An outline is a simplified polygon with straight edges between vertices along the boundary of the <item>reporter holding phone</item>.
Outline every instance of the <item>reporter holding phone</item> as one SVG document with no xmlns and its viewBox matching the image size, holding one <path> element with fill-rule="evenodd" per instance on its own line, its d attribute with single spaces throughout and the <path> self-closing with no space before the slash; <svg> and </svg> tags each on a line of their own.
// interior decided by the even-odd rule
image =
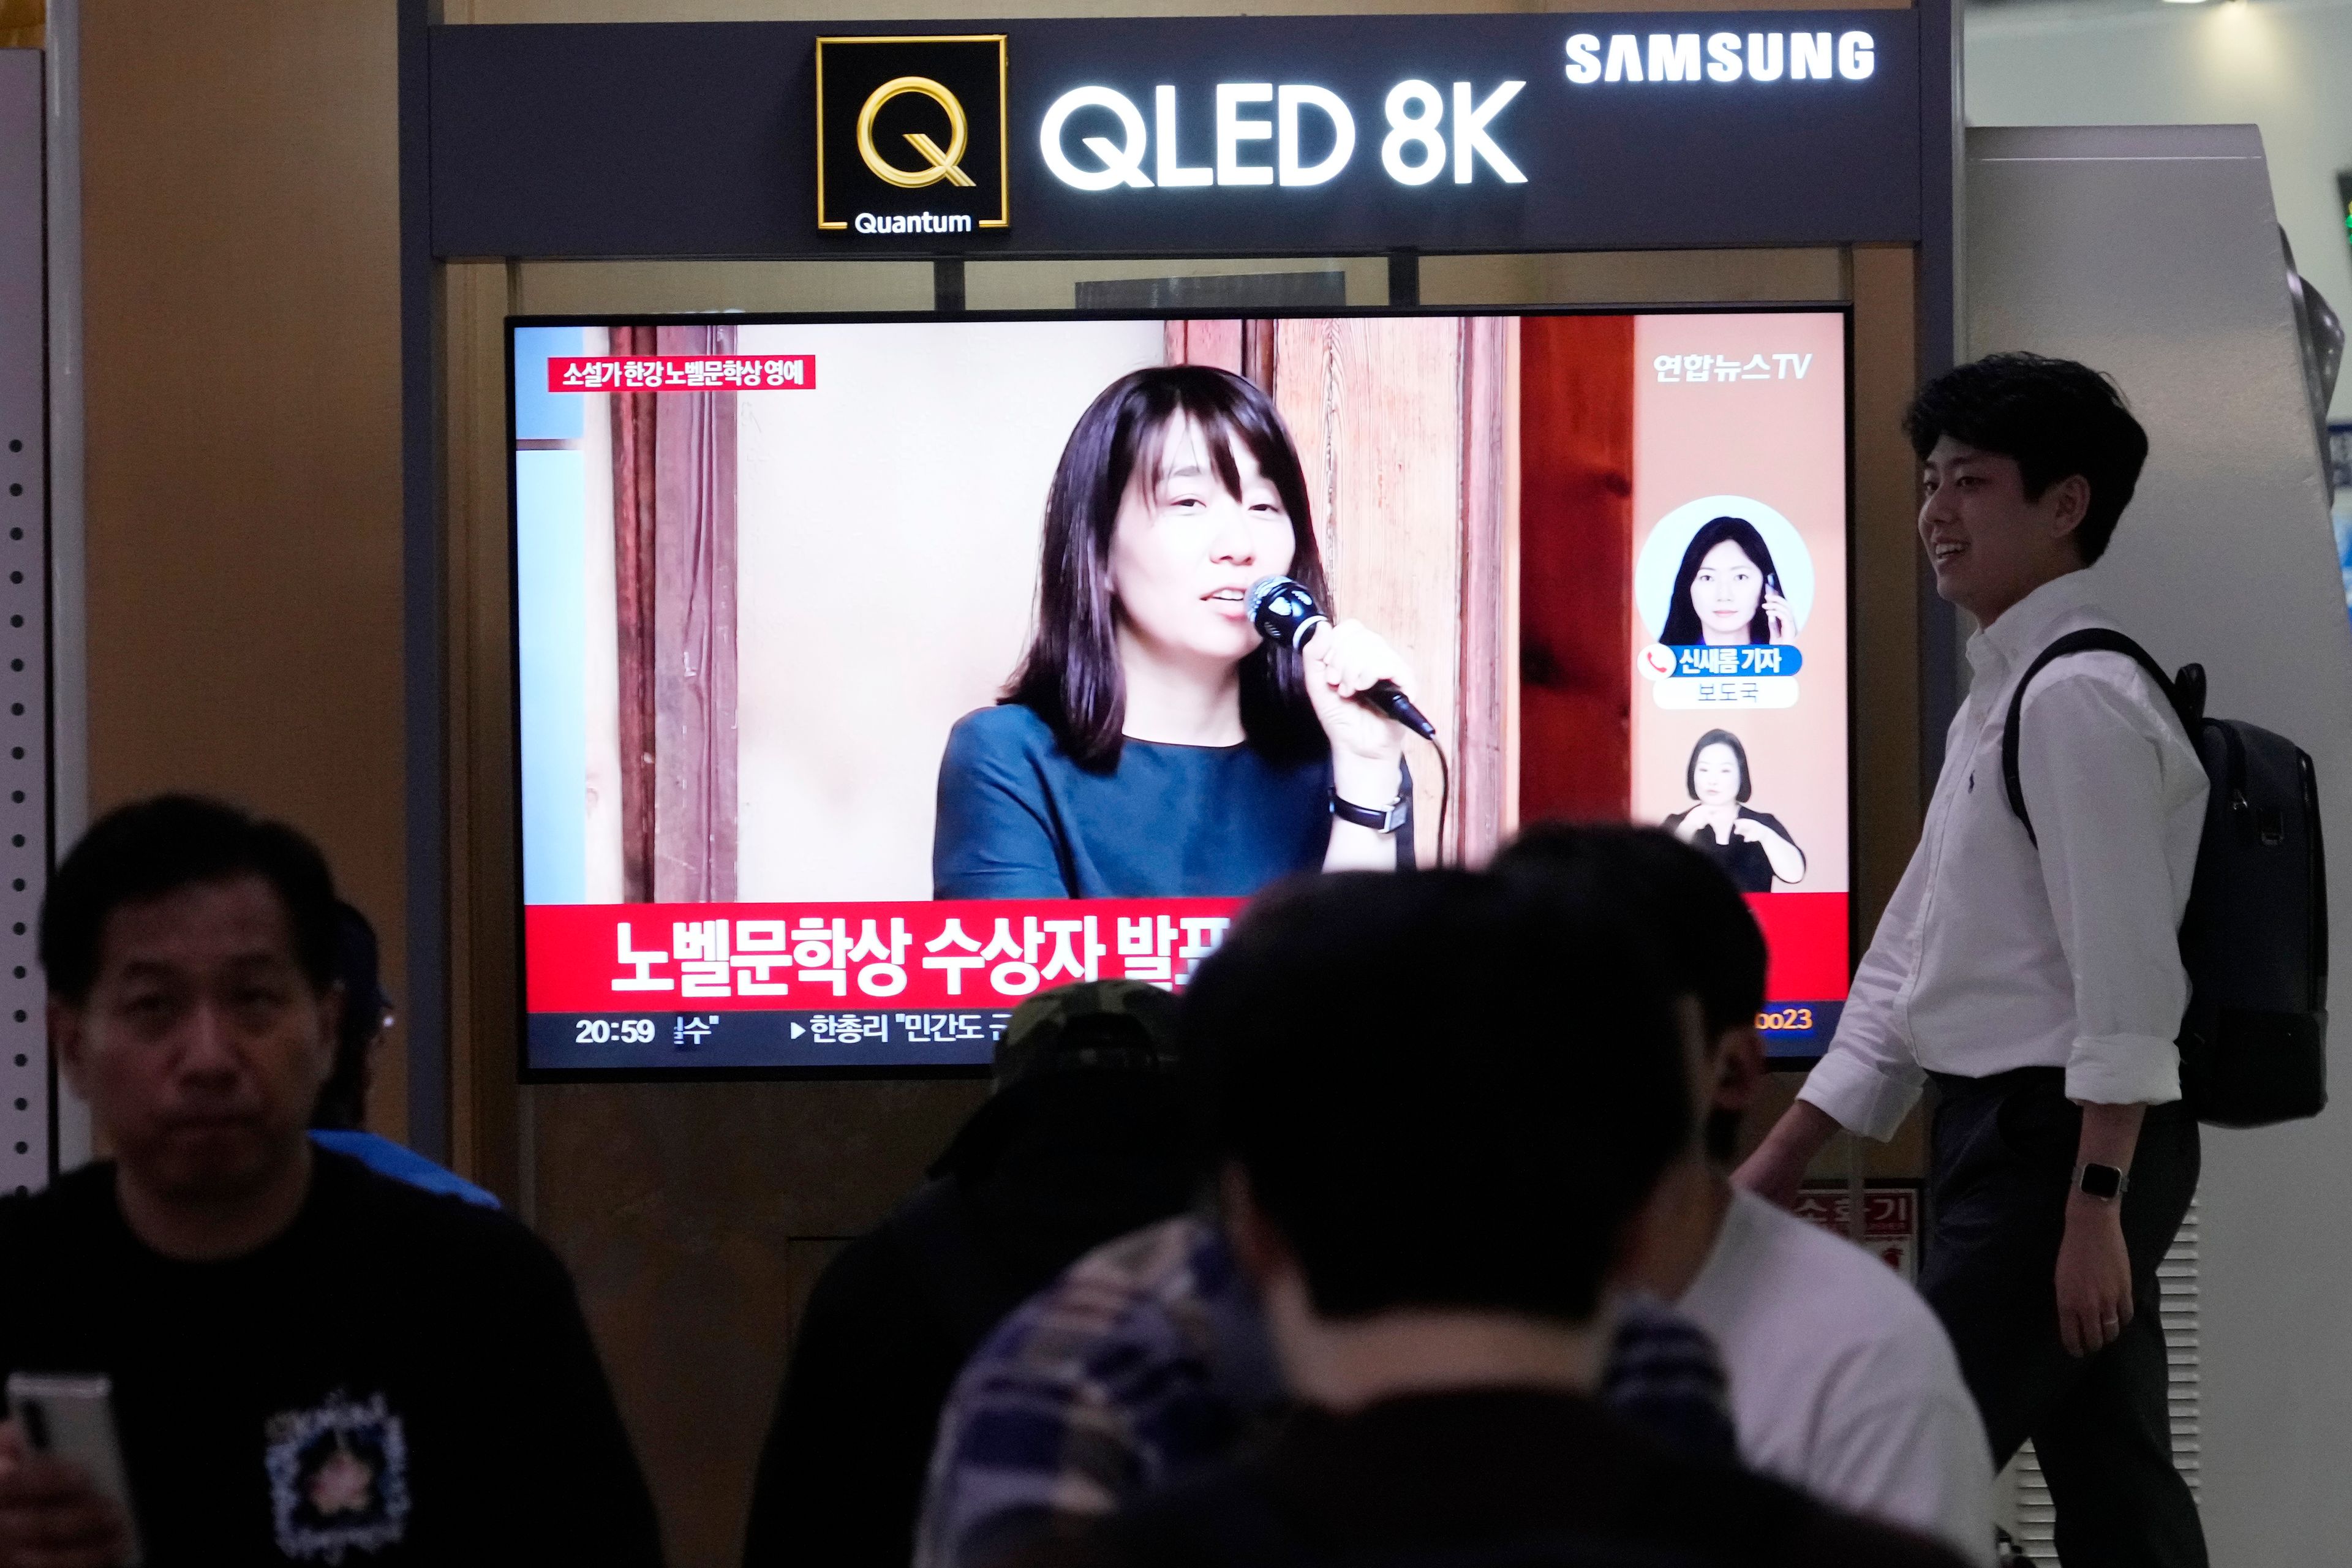
<svg viewBox="0 0 2352 1568">
<path fill-rule="evenodd" d="M 563 1564 L 650 1568 L 661 1560 L 652 1504 L 562 1265 L 525 1227 L 499 1213 L 402 1184 L 310 1142 L 305 1130 L 333 1061 L 343 991 L 335 977 L 339 913 L 331 875 L 315 847 L 292 830 L 209 801 L 170 796 L 118 808 L 91 828 L 51 879 L 39 925 L 51 1042 L 112 1157 L 66 1174 L 38 1194 L 0 1199 L 0 1373 L 105 1377 L 145 1563 Z M 27 1432 L 0 1425 L 0 1568 L 105 1568 L 125 1562 L 128 1522 L 79 1467 L 30 1453 Z"/>
<path fill-rule="evenodd" d="M 1660 641 L 1671 646 L 1727 646 L 1789 643 L 1794 640 L 1794 619 L 1781 588 L 1778 567 L 1758 528 L 1743 518 L 1726 516 L 1713 519 L 1698 530 L 1685 552 L 1677 571 Z"/>
</svg>

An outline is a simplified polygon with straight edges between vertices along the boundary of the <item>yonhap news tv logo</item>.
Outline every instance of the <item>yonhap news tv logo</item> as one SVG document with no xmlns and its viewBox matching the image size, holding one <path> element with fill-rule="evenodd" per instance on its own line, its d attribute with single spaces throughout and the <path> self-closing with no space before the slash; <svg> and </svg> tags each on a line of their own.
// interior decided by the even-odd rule
<svg viewBox="0 0 2352 1568">
<path fill-rule="evenodd" d="M 953 235 L 1009 226 L 1009 153 L 1006 121 L 1006 37 L 999 35 L 821 37 L 815 46 L 818 228 L 869 236 Z"/>
</svg>

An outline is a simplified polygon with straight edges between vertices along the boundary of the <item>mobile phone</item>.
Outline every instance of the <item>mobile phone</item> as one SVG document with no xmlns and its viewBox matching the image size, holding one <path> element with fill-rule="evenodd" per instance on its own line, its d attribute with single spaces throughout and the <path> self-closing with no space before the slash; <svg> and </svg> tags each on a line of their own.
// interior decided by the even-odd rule
<svg viewBox="0 0 2352 1568">
<path fill-rule="evenodd" d="M 129 1531 L 129 1548 L 122 1561 L 126 1568 L 138 1568 L 142 1559 L 131 1502 L 111 1409 L 110 1381 L 103 1376 L 51 1375 L 17 1373 L 9 1375 L 5 1386 L 8 1409 L 33 1451 L 60 1458 L 82 1469 L 95 1489 L 119 1509 Z"/>
</svg>

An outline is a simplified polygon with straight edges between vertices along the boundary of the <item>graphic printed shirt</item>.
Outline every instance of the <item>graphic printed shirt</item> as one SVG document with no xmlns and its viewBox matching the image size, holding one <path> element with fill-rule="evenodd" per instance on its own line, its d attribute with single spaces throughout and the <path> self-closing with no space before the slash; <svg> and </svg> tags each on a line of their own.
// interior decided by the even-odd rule
<svg viewBox="0 0 2352 1568">
<path fill-rule="evenodd" d="M 192 1563 L 392 1565 L 557 1563 L 574 1568 L 656 1565 L 661 1559 L 653 1508 L 562 1264 L 521 1226 L 492 1211 L 415 1189 L 321 1149 L 305 1205 L 287 1231 L 247 1257 L 210 1264 L 169 1260 L 143 1246 L 121 1216 L 110 1163 L 82 1167 L 39 1194 L 0 1201 L 0 1377 L 13 1372 L 107 1375 L 146 1563 L 156 1568 Z"/>
</svg>

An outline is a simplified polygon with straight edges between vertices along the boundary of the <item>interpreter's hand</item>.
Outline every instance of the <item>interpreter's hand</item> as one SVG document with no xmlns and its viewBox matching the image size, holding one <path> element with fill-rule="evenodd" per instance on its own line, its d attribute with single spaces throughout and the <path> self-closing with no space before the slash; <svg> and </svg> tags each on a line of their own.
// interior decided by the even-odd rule
<svg viewBox="0 0 2352 1568">
<path fill-rule="evenodd" d="M 1731 825 L 1731 837 L 1736 839 L 1761 843 L 1763 831 L 1759 824 L 1748 818 L 1737 817 Z"/>
<path fill-rule="evenodd" d="M 2095 1199 L 2076 1191 L 2069 1195 L 2055 1278 L 2059 1331 L 2063 1345 L 2071 1355 L 2090 1356 L 2112 1342 L 2133 1318 L 2134 1307 L 2130 1262 L 2121 1226 L 2121 1202 Z"/>
<path fill-rule="evenodd" d="M 1762 597 L 1762 606 L 1766 612 L 1769 642 L 1776 645 L 1788 643 L 1793 640 L 1793 616 L 1786 599 L 1777 589 L 1768 586 Z"/>
<path fill-rule="evenodd" d="M 1697 819 L 1699 826 L 1711 829 L 1716 839 L 1719 844 L 1729 845 L 1739 836 L 1738 830 L 1743 819 L 1739 816 L 1737 804 L 1701 805 L 1694 808 L 1691 816 Z"/>
<path fill-rule="evenodd" d="M 113 1504 L 95 1489 L 79 1468 L 62 1460 L 29 1451 L 16 1423 L 0 1423 L 0 1568 L 115 1568 L 128 1553 L 129 1536 L 126 1523 Z"/>
<path fill-rule="evenodd" d="M 1411 690 L 1411 674 L 1401 656 L 1387 641 L 1356 620 L 1318 629 L 1302 651 L 1307 693 L 1332 748 L 1335 779 L 1342 797 L 1369 807 L 1382 807 L 1395 799 L 1402 781 L 1396 768 L 1403 751 L 1406 729 L 1385 715 L 1352 699 L 1383 679 Z"/>
</svg>

